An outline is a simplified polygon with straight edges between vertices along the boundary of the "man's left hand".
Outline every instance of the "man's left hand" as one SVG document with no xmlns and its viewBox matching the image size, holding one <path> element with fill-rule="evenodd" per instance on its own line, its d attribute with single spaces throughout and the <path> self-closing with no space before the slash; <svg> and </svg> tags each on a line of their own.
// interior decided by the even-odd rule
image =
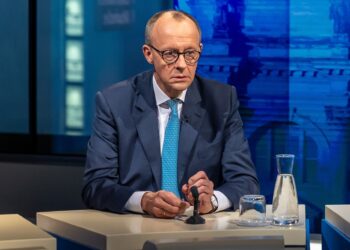
<svg viewBox="0 0 350 250">
<path fill-rule="evenodd" d="M 192 194 L 190 190 L 192 186 L 197 186 L 198 191 L 199 195 L 199 211 L 201 214 L 205 214 L 210 212 L 213 208 L 211 200 L 211 198 L 213 195 L 213 191 L 214 185 L 213 183 L 208 177 L 204 171 L 200 171 L 196 173 L 196 174 L 189 178 L 188 183 L 183 185 L 182 187 L 182 191 L 184 194 L 186 198 L 190 203 L 192 206 L 194 202 L 194 200 Z"/>
</svg>

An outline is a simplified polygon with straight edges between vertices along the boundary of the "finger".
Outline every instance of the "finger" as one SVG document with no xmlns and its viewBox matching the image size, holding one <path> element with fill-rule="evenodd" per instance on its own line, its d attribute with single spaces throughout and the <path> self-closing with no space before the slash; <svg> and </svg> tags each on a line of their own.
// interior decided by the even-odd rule
<svg viewBox="0 0 350 250">
<path fill-rule="evenodd" d="M 192 193 L 190 191 L 188 184 L 184 184 L 182 187 L 182 193 L 183 193 L 185 197 L 188 202 L 193 203 L 192 201 L 193 201 Z"/>
<path fill-rule="evenodd" d="M 183 202 L 180 208 L 180 210 L 178 214 L 183 214 L 185 211 L 190 205 L 191 204 L 187 202 Z"/>
<path fill-rule="evenodd" d="M 186 197 L 189 191 L 188 185 L 186 184 L 184 184 L 181 189 L 182 192 Z"/>
<path fill-rule="evenodd" d="M 213 189 L 211 187 L 207 186 L 200 186 L 198 189 L 199 196 L 202 194 L 206 194 L 211 196 L 213 193 Z"/>
<path fill-rule="evenodd" d="M 163 211 L 162 209 L 157 207 L 153 207 L 152 209 L 152 213 L 155 217 L 162 218 L 163 216 Z"/>
<path fill-rule="evenodd" d="M 193 196 L 191 192 L 189 192 L 186 196 L 186 200 L 191 204 L 193 205 L 194 200 Z"/>
<path fill-rule="evenodd" d="M 203 185 L 208 186 L 213 186 L 213 182 L 209 179 L 205 179 L 204 178 L 200 179 L 195 182 L 195 185 L 199 186 L 198 187 Z"/>
<path fill-rule="evenodd" d="M 202 179 L 198 181 L 192 186 L 196 186 L 199 194 L 201 194 L 203 192 L 210 194 L 212 194 L 214 189 L 214 185 L 212 181 L 208 180 L 207 180 Z"/>
<path fill-rule="evenodd" d="M 160 208 L 156 207 L 154 209 L 154 216 L 160 218 L 172 218 L 176 216 L 176 214 L 173 214 L 166 211 Z"/>
<path fill-rule="evenodd" d="M 161 199 L 155 204 L 159 209 L 160 209 L 167 212 L 168 214 L 172 214 L 176 215 L 179 212 L 180 208 L 181 207 L 174 206 Z"/>
<path fill-rule="evenodd" d="M 189 202 L 185 201 L 182 201 L 180 206 L 180 210 L 179 213 L 183 211 L 188 207 L 190 206 Z"/>
<path fill-rule="evenodd" d="M 203 179 L 199 179 L 189 186 L 189 190 L 190 189 L 194 186 L 196 186 L 198 188 L 202 186 L 208 186 L 210 185 L 210 181 L 209 179 L 205 179 L 201 178 Z"/>
<path fill-rule="evenodd" d="M 179 208 L 185 208 L 185 209 L 189 207 L 190 207 L 190 203 L 186 201 L 182 201 L 181 207 Z"/>
<path fill-rule="evenodd" d="M 200 204 L 208 203 L 209 201 L 211 204 L 211 196 L 213 196 L 206 193 L 203 193 L 199 195 L 199 198 Z"/>
<path fill-rule="evenodd" d="M 161 199 L 158 204 L 162 209 L 170 213 L 174 214 L 178 213 L 182 204 L 182 201 L 176 196 L 173 193 L 165 191 L 160 191 L 159 194 L 159 198 Z"/>
<path fill-rule="evenodd" d="M 189 178 L 188 183 L 188 184 L 192 186 L 195 182 L 201 179 L 208 179 L 208 178 L 205 172 L 204 171 L 200 171 L 198 172 L 194 175 Z"/>
<path fill-rule="evenodd" d="M 169 204 L 170 204 L 174 206 L 179 207 L 181 204 L 181 199 L 174 194 L 174 193 L 166 191 L 160 191 L 159 194 L 162 199 Z"/>
<path fill-rule="evenodd" d="M 165 210 L 163 210 L 162 213 L 162 217 L 165 218 L 173 218 L 177 216 L 179 214 L 177 213 L 171 213 Z"/>
<path fill-rule="evenodd" d="M 174 218 L 178 213 L 178 211 L 176 212 L 171 211 L 167 210 L 169 208 L 165 207 L 155 207 L 155 209 L 157 212 L 157 217 L 162 218 Z"/>
</svg>

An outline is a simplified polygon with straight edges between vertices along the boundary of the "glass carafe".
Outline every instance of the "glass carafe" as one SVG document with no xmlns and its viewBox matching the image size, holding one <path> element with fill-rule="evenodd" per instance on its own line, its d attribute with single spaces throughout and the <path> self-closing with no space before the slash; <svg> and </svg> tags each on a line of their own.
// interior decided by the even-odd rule
<svg viewBox="0 0 350 250">
<path fill-rule="evenodd" d="M 272 211 L 273 217 L 273 225 L 293 225 L 298 223 L 299 219 L 298 200 L 296 187 L 294 178 L 292 173 L 293 169 L 294 159 L 294 154 L 277 154 L 276 157 L 277 164 L 278 174 L 275 185 L 273 197 Z"/>
</svg>

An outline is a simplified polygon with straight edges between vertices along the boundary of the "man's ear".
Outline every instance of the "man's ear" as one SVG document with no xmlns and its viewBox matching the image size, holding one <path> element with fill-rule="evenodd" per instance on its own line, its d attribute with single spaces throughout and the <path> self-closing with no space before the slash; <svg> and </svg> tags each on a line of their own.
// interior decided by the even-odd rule
<svg viewBox="0 0 350 250">
<path fill-rule="evenodd" d="M 201 52 L 203 49 L 203 44 L 201 42 L 199 45 L 200 47 Z"/>
<path fill-rule="evenodd" d="M 149 64 L 153 64 L 153 55 L 151 51 L 151 49 L 148 45 L 144 44 L 142 47 L 143 53 L 146 60 Z"/>
</svg>

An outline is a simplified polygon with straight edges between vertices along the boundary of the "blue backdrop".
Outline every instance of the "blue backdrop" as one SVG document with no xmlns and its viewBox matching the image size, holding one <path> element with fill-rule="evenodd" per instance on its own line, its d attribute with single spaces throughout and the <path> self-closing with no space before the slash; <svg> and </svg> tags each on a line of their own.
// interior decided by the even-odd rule
<svg viewBox="0 0 350 250">
<path fill-rule="evenodd" d="M 203 30 L 204 52 L 199 64 L 199 72 L 203 75 L 220 80 L 237 87 L 241 103 L 240 111 L 245 125 L 246 135 L 249 139 L 253 157 L 261 183 L 261 191 L 271 203 L 276 176 L 275 153 L 292 153 L 296 155 L 294 171 L 300 203 L 307 204 L 307 216 L 311 219 L 311 232 L 320 232 L 320 221 L 323 216 L 325 204 L 350 202 L 349 170 L 350 120 L 350 65 L 349 61 L 350 9 L 350 0 L 300 0 L 296 1 L 280 0 L 203 0 L 192 1 L 180 0 L 174 2 L 174 7 L 190 13 L 197 18 Z"/>
</svg>

